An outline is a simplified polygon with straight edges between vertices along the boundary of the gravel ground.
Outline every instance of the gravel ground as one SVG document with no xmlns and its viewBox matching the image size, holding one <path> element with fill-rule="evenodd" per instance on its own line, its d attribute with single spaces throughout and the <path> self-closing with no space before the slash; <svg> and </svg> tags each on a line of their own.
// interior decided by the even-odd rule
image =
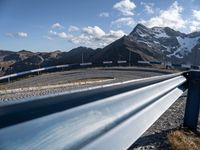
<svg viewBox="0 0 200 150">
<path fill-rule="evenodd" d="M 184 93 L 183 96 L 178 99 L 162 116 L 145 132 L 129 149 L 130 150 L 168 150 L 171 148 L 170 147 L 167 141 L 167 135 L 169 132 L 174 130 L 182 126 L 183 122 L 184 112 L 186 101 L 186 93 Z"/>
<path fill-rule="evenodd" d="M 66 91 L 75 89 L 84 88 L 105 84 L 130 80 L 160 75 L 171 73 L 165 71 L 153 69 L 143 68 L 114 67 L 112 68 L 97 68 L 83 69 L 68 71 L 58 72 L 46 74 L 41 74 L 41 75 L 12 82 L 8 84 L 1 85 L 1 89 L 14 89 L 31 87 L 35 87 L 51 85 L 65 84 L 74 81 L 82 79 L 85 79 L 97 77 L 112 77 L 115 79 L 105 82 L 97 83 L 80 85 L 61 87 L 63 88 L 40 89 L 32 91 L 20 92 L 14 92 L 9 94 L 3 93 L 5 94 L 0 94 L 0 105 L 4 105 L 8 103 L 13 103 L 18 100 L 26 99 L 32 97 L 45 95 L 63 92 Z"/>
</svg>

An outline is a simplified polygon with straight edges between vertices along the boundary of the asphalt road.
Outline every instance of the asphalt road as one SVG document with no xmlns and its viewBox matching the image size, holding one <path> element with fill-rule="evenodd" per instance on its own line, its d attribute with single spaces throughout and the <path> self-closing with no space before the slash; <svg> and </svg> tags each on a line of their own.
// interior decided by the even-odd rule
<svg viewBox="0 0 200 150">
<path fill-rule="evenodd" d="M 113 67 L 111 68 L 96 68 L 80 69 L 68 71 L 49 73 L 42 74 L 40 75 L 22 79 L 21 80 L 13 81 L 10 83 L 6 83 L 0 86 L 0 105 L 4 104 L 11 103 L 21 100 L 28 100 L 30 97 L 39 96 L 57 93 L 63 92 L 68 90 L 72 90 L 76 89 L 85 88 L 98 85 L 113 83 L 125 81 L 130 80 L 155 76 L 172 73 L 174 71 L 170 71 L 148 68 L 125 67 Z M 113 80 L 98 82 L 81 84 L 81 85 L 77 84 L 69 86 L 65 86 L 52 88 L 48 88 L 48 86 L 60 85 L 67 84 L 72 82 L 76 82 L 77 80 L 92 79 L 94 78 L 106 78 L 111 79 Z M 22 90 L 20 91 L 16 91 L 15 89 L 25 88 L 29 88 L 31 87 L 35 87 L 32 89 L 27 90 L 29 91 Z M 10 93 L 4 92 L 7 90 L 13 90 L 13 92 L 8 92 Z M 46 87 L 44 89 L 38 88 L 41 87 L 44 86 Z"/>
</svg>

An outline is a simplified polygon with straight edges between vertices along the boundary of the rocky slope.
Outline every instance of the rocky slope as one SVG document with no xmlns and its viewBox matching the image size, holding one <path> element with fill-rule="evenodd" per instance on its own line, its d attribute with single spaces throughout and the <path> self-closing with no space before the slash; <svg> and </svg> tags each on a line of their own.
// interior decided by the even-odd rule
<svg viewBox="0 0 200 150">
<path fill-rule="evenodd" d="M 172 62 L 177 63 L 186 63 L 199 65 L 200 63 L 197 58 L 200 54 L 199 52 L 200 48 L 200 32 L 195 32 L 188 34 L 182 33 L 178 31 L 176 31 L 168 27 L 158 27 L 148 28 L 140 24 L 138 24 L 132 32 L 128 35 L 129 39 L 133 41 L 147 46 L 147 49 L 151 49 L 152 52 L 156 53 L 156 52 L 161 54 L 162 58 L 156 58 L 158 59 Z"/>
<path fill-rule="evenodd" d="M 141 24 L 138 24 L 128 36 L 125 36 L 118 40 L 112 43 L 104 48 L 95 55 L 95 60 L 103 59 L 107 58 L 108 59 L 126 59 L 127 61 L 128 55 L 128 51 L 131 50 L 133 57 L 133 63 L 137 62 L 137 60 L 148 60 L 165 61 L 175 63 L 182 63 L 189 64 L 200 65 L 200 61 L 197 59 L 200 55 L 200 32 L 195 32 L 188 34 L 183 33 L 174 30 L 168 27 L 158 27 L 148 28 Z"/>
<path fill-rule="evenodd" d="M 0 75 L 12 73 L 34 69 L 41 67 L 45 67 L 49 66 L 65 64 L 77 63 L 81 63 L 82 61 L 82 56 L 83 54 L 84 61 L 88 61 L 90 56 L 93 55 L 94 51 L 93 49 L 84 47 L 79 47 L 67 52 L 62 52 L 58 50 L 53 52 L 40 52 L 34 53 L 26 50 L 22 50 L 18 52 L 5 51 L 1 50 L 0 51 Z"/>
<path fill-rule="evenodd" d="M 174 30 L 168 27 L 158 27 L 148 28 L 141 24 L 138 24 L 129 35 L 125 36 L 102 49 L 97 51 L 95 55 L 91 59 L 94 63 L 95 61 L 110 60 L 114 60 L 114 61 L 122 59 L 123 60 L 129 60 L 129 51 L 131 51 L 131 63 L 136 64 L 138 60 L 149 60 L 162 61 L 174 63 L 182 63 L 189 64 L 200 65 L 200 61 L 197 59 L 200 55 L 200 32 L 195 32 L 188 34 L 183 33 Z"/>
</svg>

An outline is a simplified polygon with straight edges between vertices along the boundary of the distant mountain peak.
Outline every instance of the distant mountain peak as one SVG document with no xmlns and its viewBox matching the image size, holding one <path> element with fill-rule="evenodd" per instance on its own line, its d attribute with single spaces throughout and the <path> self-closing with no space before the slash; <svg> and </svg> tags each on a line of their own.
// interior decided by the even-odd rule
<svg viewBox="0 0 200 150">
<path fill-rule="evenodd" d="M 31 51 L 25 50 L 24 49 L 17 52 L 22 53 L 27 53 L 25 52 L 29 53 L 33 53 Z"/>
<path fill-rule="evenodd" d="M 160 27 L 156 26 L 151 28 L 149 28 L 144 25 L 140 23 L 139 24 L 138 23 L 130 34 L 131 35 L 135 35 L 137 33 L 139 35 L 143 34 L 141 33 L 145 34 L 149 34 L 151 35 L 156 34 L 160 34 L 164 33 L 166 34 L 165 37 L 166 35 L 173 36 L 183 36 L 187 34 L 185 34 L 180 32 L 170 28 L 171 27 Z"/>
<path fill-rule="evenodd" d="M 192 63 L 192 62 L 197 56 L 195 55 L 199 53 L 199 58 L 200 54 L 200 43 L 200 32 L 195 32 L 188 34 L 182 33 L 179 31 L 177 31 L 168 27 L 156 27 L 148 28 L 141 24 L 138 24 L 128 36 L 130 41 L 140 44 L 141 46 L 145 46 L 147 49 L 151 49 L 151 51 L 155 51 L 161 53 L 159 54 L 165 55 L 167 60 L 178 62 L 183 62 L 187 63 L 188 62 Z"/>
<path fill-rule="evenodd" d="M 138 30 L 144 32 L 149 30 L 149 28 L 148 28 L 142 24 L 138 23 L 140 24 L 137 24 L 133 30 L 129 35 L 131 35 L 137 32 Z"/>
<path fill-rule="evenodd" d="M 148 28 L 146 26 L 140 23 L 139 23 L 134 27 L 137 28 Z"/>
</svg>

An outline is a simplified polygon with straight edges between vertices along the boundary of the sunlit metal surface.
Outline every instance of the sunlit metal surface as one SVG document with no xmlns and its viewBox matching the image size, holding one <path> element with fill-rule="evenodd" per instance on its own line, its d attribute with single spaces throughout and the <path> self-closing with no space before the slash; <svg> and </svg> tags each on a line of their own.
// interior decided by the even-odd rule
<svg viewBox="0 0 200 150">
<path fill-rule="evenodd" d="M 179 96 L 183 93 L 183 89 L 179 87 L 186 81 L 186 78 L 182 76 L 178 76 L 173 78 L 150 85 L 127 91 L 103 98 L 99 101 L 95 101 L 78 106 L 45 116 L 0 129 L 0 149 L 11 150 L 15 149 L 16 150 L 27 149 L 31 150 L 36 149 L 41 149 L 45 150 L 54 149 L 100 149 L 98 150 L 107 149 L 126 149 L 148 129 L 159 117 L 162 113 L 168 109 Z"/>
</svg>

